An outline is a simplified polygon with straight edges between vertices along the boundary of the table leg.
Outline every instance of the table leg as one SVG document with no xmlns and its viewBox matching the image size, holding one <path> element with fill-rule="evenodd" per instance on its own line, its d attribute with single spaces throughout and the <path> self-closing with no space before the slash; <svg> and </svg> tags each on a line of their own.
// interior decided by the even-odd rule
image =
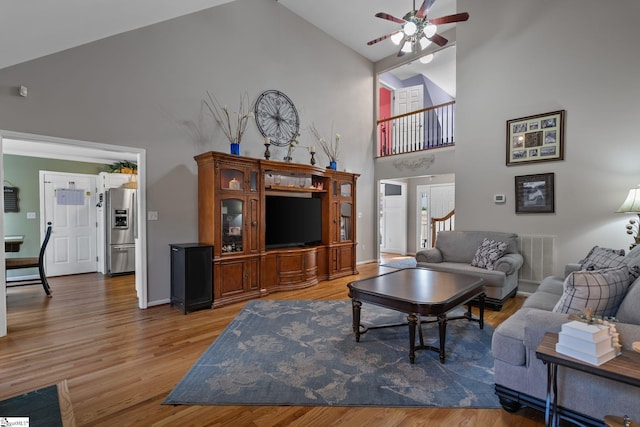
<svg viewBox="0 0 640 427">
<path fill-rule="evenodd" d="M 557 410 L 558 406 L 557 377 L 557 373 L 558 365 L 554 363 L 553 366 L 553 394 L 554 394 L 552 410 L 551 414 L 552 418 L 552 427 L 559 427 L 559 415 Z"/>
<path fill-rule="evenodd" d="M 420 316 L 418 314 L 417 318 L 418 318 L 417 324 L 419 339 L 420 346 L 423 347 L 424 345 L 423 332 L 421 324 Z"/>
<path fill-rule="evenodd" d="M 352 315 L 353 319 L 352 326 L 356 339 L 356 342 L 359 342 L 360 336 L 360 322 L 361 308 L 362 304 L 359 300 L 352 299 Z"/>
<path fill-rule="evenodd" d="M 547 363 L 547 389 L 545 411 L 545 427 L 555 427 L 559 425 L 559 418 L 557 412 L 557 369 L 558 365 L 554 363 Z M 553 392 L 553 404 L 551 401 L 551 395 Z"/>
<path fill-rule="evenodd" d="M 409 355 L 410 363 L 414 365 L 415 359 L 415 338 L 416 326 L 418 321 L 418 317 L 414 314 L 411 314 L 407 317 L 409 329 L 410 350 Z"/>
<path fill-rule="evenodd" d="M 479 326 L 481 330 L 484 328 L 484 317 L 485 299 L 485 295 L 486 294 L 482 293 L 479 298 Z"/>
<path fill-rule="evenodd" d="M 447 315 L 438 315 L 439 335 L 440 344 L 439 353 L 439 358 L 441 363 L 445 363 L 445 345 L 446 335 Z"/>
</svg>

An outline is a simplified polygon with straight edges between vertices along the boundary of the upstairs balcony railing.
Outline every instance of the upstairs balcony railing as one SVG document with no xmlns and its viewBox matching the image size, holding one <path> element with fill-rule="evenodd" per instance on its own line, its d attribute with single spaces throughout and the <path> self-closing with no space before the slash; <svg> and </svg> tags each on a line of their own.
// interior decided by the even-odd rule
<svg viewBox="0 0 640 427">
<path fill-rule="evenodd" d="M 379 136 L 379 149 L 378 156 L 381 157 L 455 145 L 454 135 L 455 101 L 446 103 L 383 119 L 377 121 Z"/>
</svg>

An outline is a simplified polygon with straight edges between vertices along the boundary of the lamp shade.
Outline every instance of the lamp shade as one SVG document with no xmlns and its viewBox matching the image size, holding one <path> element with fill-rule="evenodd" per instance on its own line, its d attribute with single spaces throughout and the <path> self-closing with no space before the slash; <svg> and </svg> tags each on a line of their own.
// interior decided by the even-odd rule
<svg viewBox="0 0 640 427">
<path fill-rule="evenodd" d="M 403 29 L 404 33 L 408 36 L 410 36 L 414 35 L 417 31 L 417 26 L 414 22 L 410 21 L 409 21 L 404 24 Z"/>
<path fill-rule="evenodd" d="M 422 50 L 423 50 L 431 44 L 431 41 L 425 37 L 424 36 L 419 39 L 420 46 Z"/>
<path fill-rule="evenodd" d="M 434 54 L 429 54 L 419 58 L 419 62 L 423 64 L 427 64 L 431 62 L 433 60 L 434 56 Z"/>
<path fill-rule="evenodd" d="M 424 29 L 424 35 L 427 37 L 433 37 L 437 31 L 437 26 L 429 23 Z"/>
<path fill-rule="evenodd" d="M 397 32 L 390 37 L 392 41 L 394 44 L 399 45 L 401 41 L 402 41 L 404 37 L 404 33 L 400 31 Z"/>
<path fill-rule="evenodd" d="M 622 205 L 618 208 L 617 213 L 640 213 L 640 185 L 639 188 L 631 189 Z"/>
</svg>

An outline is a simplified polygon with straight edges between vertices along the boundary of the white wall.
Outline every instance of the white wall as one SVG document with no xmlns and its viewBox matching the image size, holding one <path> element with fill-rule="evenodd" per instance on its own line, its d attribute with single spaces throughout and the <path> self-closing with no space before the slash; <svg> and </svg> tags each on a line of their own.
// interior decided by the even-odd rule
<svg viewBox="0 0 640 427">
<path fill-rule="evenodd" d="M 455 171 L 456 181 L 456 228 L 514 231 L 523 234 L 548 234 L 558 236 L 558 261 L 555 273 L 560 274 L 565 263 L 578 260 L 594 245 L 628 249 L 632 239 L 625 233 L 624 226 L 630 215 L 614 214 L 629 190 L 640 182 L 638 123 L 640 116 L 640 85 L 638 81 L 640 58 L 638 53 L 640 2 L 629 0 L 606 2 L 591 0 L 538 1 L 484 0 L 458 0 L 458 10 L 470 12 L 470 20 L 457 27 L 457 115 Z M 562 109 L 566 110 L 565 161 L 505 167 L 506 120 Z M 514 215 L 514 176 L 555 172 L 556 214 Z M 507 194 L 507 202 L 501 205 L 493 204 L 492 196 L 497 193 Z"/>
<path fill-rule="evenodd" d="M 275 88 L 287 94 L 298 108 L 302 129 L 301 143 L 308 146 L 313 142 L 306 128 L 312 123 L 328 134 L 333 121 L 335 130 L 341 134 L 343 143 L 339 166 L 361 174 L 357 188 L 359 244 L 357 259 L 374 259 L 374 206 L 375 192 L 373 176 L 373 64 L 307 23 L 273 0 L 238 0 L 221 6 L 112 37 L 22 64 L 0 70 L 0 129 L 142 148 L 147 149 L 147 210 L 159 211 L 159 220 L 148 223 L 148 263 L 149 303 L 169 299 L 169 243 L 197 240 L 197 168 L 192 156 L 208 150 L 229 151 L 228 142 L 211 121 L 202 121 L 201 101 L 208 90 L 232 109 L 236 109 L 240 94 L 246 92 L 253 102 L 262 91 Z M 241 154 L 259 158 L 265 150 L 256 125 L 251 122 L 241 146 Z M 297 149 L 293 161 L 309 162 L 307 150 Z M 29 88 L 29 97 L 17 96 L 16 87 L 22 84 Z M 194 124 L 200 123 L 201 138 L 194 130 Z M 320 167 L 328 161 L 322 156 L 318 157 Z M 281 159 L 284 153 L 273 153 Z"/>
</svg>

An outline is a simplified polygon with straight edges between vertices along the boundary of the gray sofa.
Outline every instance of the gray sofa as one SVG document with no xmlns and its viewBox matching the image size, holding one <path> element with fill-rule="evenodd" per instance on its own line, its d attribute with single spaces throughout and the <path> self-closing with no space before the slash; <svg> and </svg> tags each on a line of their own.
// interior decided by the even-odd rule
<svg viewBox="0 0 640 427">
<path fill-rule="evenodd" d="M 501 310 L 504 301 L 516 294 L 518 285 L 518 272 L 523 263 L 523 258 L 519 251 L 519 238 L 516 234 L 503 232 L 481 231 L 459 231 L 440 231 L 437 235 L 435 247 L 417 252 L 415 257 L 418 267 L 423 267 L 438 271 L 455 272 L 473 275 L 485 279 L 486 307 L 496 310 Z M 505 254 L 496 261 L 493 270 L 470 266 L 478 248 L 485 238 L 508 243 Z"/>
<path fill-rule="evenodd" d="M 492 340 L 492 350 L 495 360 L 495 387 L 503 407 L 511 413 L 524 405 L 544 411 L 547 374 L 546 366 L 535 356 L 536 349 L 546 332 L 559 332 L 562 324 L 569 321 L 567 314 L 552 312 L 563 292 L 564 277 L 548 277 L 543 280 L 536 291 L 526 299 L 521 309 L 496 328 Z M 566 368 L 560 367 L 558 371 L 558 392 L 560 412 L 563 417 L 581 422 L 586 425 L 602 425 L 605 415 L 630 416 L 636 423 L 640 418 L 640 388 Z M 618 320 L 617 329 L 620 335 L 624 351 L 631 351 L 632 342 L 640 341 L 640 277 L 629 286 L 615 316 Z M 626 255 L 626 260 L 635 259 L 636 266 L 640 260 L 640 245 Z M 581 264 L 568 264 L 565 269 L 565 276 L 580 268 Z"/>
</svg>

